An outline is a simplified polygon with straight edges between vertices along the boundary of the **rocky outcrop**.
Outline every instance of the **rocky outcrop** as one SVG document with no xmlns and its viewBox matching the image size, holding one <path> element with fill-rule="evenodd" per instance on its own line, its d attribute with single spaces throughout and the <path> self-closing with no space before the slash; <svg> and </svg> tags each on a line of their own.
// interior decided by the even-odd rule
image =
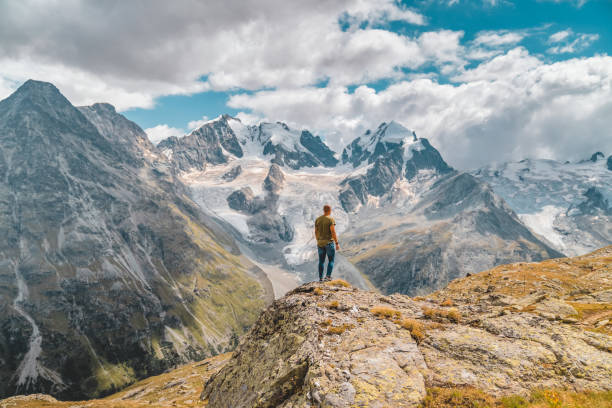
<svg viewBox="0 0 612 408">
<path fill-rule="evenodd" d="M 607 163 L 607 169 L 611 171 L 612 171 L 612 155 L 608 157 L 607 161 L 606 165 Z"/>
<path fill-rule="evenodd" d="M 584 214 L 596 214 L 602 212 L 607 215 L 612 215 L 612 206 L 597 187 L 591 187 L 583 194 L 586 199 L 576 207 Z"/>
<path fill-rule="evenodd" d="M 592 155 L 589 159 L 589 161 L 594 162 L 598 162 L 596 161 L 601 160 L 605 159 L 605 157 L 603 153 L 598 151 L 593 154 Z"/>
<path fill-rule="evenodd" d="M 253 213 L 255 209 L 255 197 L 253 192 L 250 187 L 245 187 L 230 194 L 227 198 L 227 200 L 229 207 L 235 210 L 248 213 Z"/>
<path fill-rule="evenodd" d="M 294 238 L 294 229 L 288 221 L 286 217 L 279 214 L 278 209 L 279 194 L 284 186 L 285 181 L 285 177 L 280 167 L 276 164 L 272 164 L 263 183 L 264 195 L 256 197 L 250 187 L 245 187 L 233 192 L 227 197 L 227 201 L 230 208 L 250 215 L 247 221 L 250 234 L 250 239 L 255 242 L 272 244 L 280 241 L 289 242 Z"/>
<path fill-rule="evenodd" d="M 0 236 L 0 391 L 2 397 L 19 393 L 46 392 L 62 398 L 81 398 L 107 394 L 139 379 L 160 372 L 179 363 L 198 359 L 233 348 L 236 339 L 253 321 L 264 304 L 265 291 L 250 270 L 254 266 L 242 256 L 233 240 L 211 218 L 204 216 L 186 194 L 186 189 L 177 178 L 175 166 L 153 147 L 142 130 L 105 103 L 76 109 L 52 84 L 29 80 L 8 98 L 0 102 Z"/>
<path fill-rule="evenodd" d="M 242 174 L 242 167 L 239 165 L 237 165 L 224 174 L 223 173 L 222 179 L 227 182 L 230 182 L 234 180 L 241 174 Z"/>
<path fill-rule="evenodd" d="M 278 194 L 283 187 L 285 181 L 285 177 L 280 167 L 276 164 L 272 164 L 269 169 L 268 173 L 264 181 L 264 189 L 273 194 Z"/>
<path fill-rule="evenodd" d="M 535 264 L 508 265 L 453 282 L 447 289 L 417 300 L 401 295 L 384 296 L 347 287 L 340 282 L 322 285 L 313 283 L 301 286 L 277 301 L 267 309 L 240 343 L 227 365 L 207 381 L 202 394 L 209 407 L 338 407 L 367 406 L 419 407 L 429 387 L 451 387 L 470 386 L 492 395 L 528 394 L 530 390 L 540 388 L 569 388 L 575 390 L 612 390 L 612 338 L 609 325 L 599 332 L 587 330 L 592 324 L 571 316 L 571 292 L 578 290 L 588 297 L 600 291 L 612 289 L 612 271 L 609 260 L 612 255 L 612 246 L 599 252 L 576 260 L 566 259 Z"/>
</svg>

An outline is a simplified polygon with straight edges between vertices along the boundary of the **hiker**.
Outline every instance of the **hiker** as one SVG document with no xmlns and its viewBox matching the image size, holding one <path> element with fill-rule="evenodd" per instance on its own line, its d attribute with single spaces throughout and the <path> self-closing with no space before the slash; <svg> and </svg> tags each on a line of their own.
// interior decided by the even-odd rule
<svg viewBox="0 0 612 408">
<path fill-rule="evenodd" d="M 318 217 L 315 222 L 315 235 L 317 242 L 319 261 L 318 267 L 319 275 L 319 281 L 330 281 L 334 263 L 335 251 L 340 248 L 335 230 L 335 221 L 331 216 L 331 206 L 325 204 L 323 208 L 324 214 Z M 327 272 L 325 280 L 323 276 L 326 255 L 328 259 Z"/>
</svg>

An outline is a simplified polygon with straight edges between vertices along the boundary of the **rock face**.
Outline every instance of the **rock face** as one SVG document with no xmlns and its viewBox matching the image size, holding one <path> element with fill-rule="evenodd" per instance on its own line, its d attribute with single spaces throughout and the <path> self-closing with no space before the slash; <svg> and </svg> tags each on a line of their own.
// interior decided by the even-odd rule
<svg viewBox="0 0 612 408">
<path fill-rule="evenodd" d="M 606 215 L 612 215 L 612 206 L 604 196 L 602 192 L 595 187 L 590 187 L 584 194 L 586 200 L 579 204 L 577 207 L 581 212 L 583 214 L 587 214 L 592 215 L 602 213 Z"/>
<path fill-rule="evenodd" d="M 612 155 L 608 157 L 607 162 L 607 169 L 611 171 L 612 171 Z"/>
<path fill-rule="evenodd" d="M 335 153 L 323 142 L 319 136 L 313 136 L 308 130 L 303 130 L 300 136 L 300 142 L 302 146 L 303 146 L 319 160 L 323 166 L 328 167 L 333 167 L 338 164 L 339 160 L 335 158 Z"/>
<path fill-rule="evenodd" d="M 84 398 L 108 393 L 143 377 L 158 373 L 173 365 L 227 350 L 254 320 L 265 301 L 266 292 L 250 270 L 254 266 L 241 255 L 232 239 L 211 219 L 204 216 L 186 194 L 186 188 L 177 180 L 175 166 L 150 143 L 142 130 L 106 104 L 76 108 L 51 84 L 29 80 L 8 98 L 0 102 L 0 236 L 0 379 L 0 396 L 43 391 L 62 398 Z"/>
<path fill-rule="evenodd" d="M 242 174 L 242 168 L 239 164 L 231 169 L 222 176 L 223 180 L 227 182 L 230 182 L 234 180 L 241 174 Z"/>
<path fill-rule="evenodd" d="M 575 390 L 612 390 L 612 325 L 598 332 L 587 330 L 594 325 L 585 314 L 589 304 L 597 306 L 595 299 L 604 291 L 612 290 L 612 247 L 575 260 L 563 259 L 535 264 L 517 264 L 504 266 L 453 282 L 449 287 L 426 298 L 415 300 L 403 295 L 384 296 L 333 283 L 324 285 L 313 283 L 301 286 L 277 301 L 267 309 L 240 343 L 227 365 L 207 381 L 202 394 L 209 407 L 348 407 L 357 406 L 380 407 L 419 407 L 429 386 L 448 387 L 471 386 L 493 395 L 525 394 L 536 388 L 569 388 Z M 583 293 L 584 299 L 574 304 L 571 299 L 575 290 Z M 580 306 L 575 317 L 570 319 L 572 304 Z"/>
<path fill-rule="evenodd" d="M 219 120 L 211 122 L 195 130 L 188 136 L 179 138 L 175 136 L 171 137 L 160 142 L 157 147 L 171 157 L 178 167 L 183 171 L 196 170 L 204 170 L 207 163 L 214 164 L 227 163 L 228 157 L 224 151 L 238 157 L 242 157 L 243 152 L 237 138 L 227 121 L 231 119 L 228 115 L 223 115 Z"/>
</svg>

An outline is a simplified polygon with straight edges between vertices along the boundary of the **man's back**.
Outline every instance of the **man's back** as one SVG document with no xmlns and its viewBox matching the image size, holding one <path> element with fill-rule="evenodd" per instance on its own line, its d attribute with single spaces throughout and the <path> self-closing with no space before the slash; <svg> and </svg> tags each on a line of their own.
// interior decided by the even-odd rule
<svg viewBox="0 0 612 408">
<path fill-rule="evenodd" d="M 315 223 L 315 227 L 317 231 L 317 244 L 319 247 L 323 247 L 332 242 L 332 237 L 331 226 L 335 224 L 335 220 L 331 217 L 327 215 L 322 215 L 316 219 Z"/>
</svg>

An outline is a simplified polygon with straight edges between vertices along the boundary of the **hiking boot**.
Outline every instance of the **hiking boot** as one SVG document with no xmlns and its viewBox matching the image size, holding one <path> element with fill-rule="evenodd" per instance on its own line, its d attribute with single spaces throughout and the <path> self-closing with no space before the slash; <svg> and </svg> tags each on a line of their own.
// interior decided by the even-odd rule
<svg viewBox="0 0 612 408">
<path fill-rule="evenodd" d="M 326 281 L 331 281 L 332 280 L 330 276 L 326 276 L 324 280 L 324 281 L 328 282 Z"/>
<path fill-rule="evenodd" d="M 321 278 L 320 277 L 319 282 L 323 282 L 324 280 L 325 279 Z"/>
</svg>

